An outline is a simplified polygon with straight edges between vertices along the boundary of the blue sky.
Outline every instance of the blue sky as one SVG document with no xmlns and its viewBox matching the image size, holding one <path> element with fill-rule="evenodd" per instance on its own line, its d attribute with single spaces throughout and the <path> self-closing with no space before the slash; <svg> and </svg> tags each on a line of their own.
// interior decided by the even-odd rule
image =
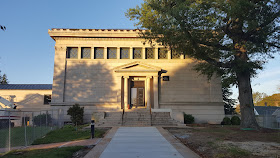
<svg viewBox="0 0 280 158">
<path fill-rule="evenodd" d="M 142 2 L 142 0 L 83 0 L 79 1 L 69 0 L 50 0 L 46 1 L 32 0 L 21 1 L 11 0 L 6 1 L 2 1 L 0 5 L 0 25 L 6 25 L 7 31 L 0 31 L 0 69 L 2 73 L 6 73 L 11 84 L 21 84 L 44 83 L 51 84 L 53 75 L 54 49 L 55 42 L 48 36 L 48 29 L 55 28 L 72 28 L 107 29 L 114 28 L 131 29 L 135 28 L 132 21 L 125 17 L 124 13 L 130 8 L 134 7 Z M 265 70 L 260 72 L 259 77 L 252 80 L 253 91 L 265 92 L 270 95 L 277 92 L 275 87 L 280 84 L 280 55 L 271 61 L 265 66 Z M 234 89 L 236 99 L 238 95 L 236 89 Z"/>
</svg>

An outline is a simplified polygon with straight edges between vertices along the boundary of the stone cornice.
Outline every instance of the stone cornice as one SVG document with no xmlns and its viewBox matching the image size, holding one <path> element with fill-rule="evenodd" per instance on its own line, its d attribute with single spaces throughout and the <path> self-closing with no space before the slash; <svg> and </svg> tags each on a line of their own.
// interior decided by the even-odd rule
<svg viewBox="0 0 280 158">
<path fill-rule="evenodd" d="M 139 33 L 147 31 L 145 30 L 135 29 L 131 30 L 127 29 L 50 29 L 52 30 L 48 30 L 49 35 L 55 40 L 55 37 L 69 37 L 92 38 L 105 38 L 109 37 L 110 38 L 140 38 Z"/>
<path fill-rule="evenodd" d="M 141 38 L 117 38 L 109 37 L 103 38 L 93 37 L 89 38 L 83 37 L 69 37 L 61 36 L 57 36 L 55 37 L 51 37 L 55 40 L 70 40 L 68 39 L 72 40 L 76 40 L 91 41 L 112 41 L 110 40 L 119 41 L 137 41 L 141 40 L 141 41 L 145 42 L 145 40 Z M 163 48 L 165 48 L 164 46 Z"/>
</svg>

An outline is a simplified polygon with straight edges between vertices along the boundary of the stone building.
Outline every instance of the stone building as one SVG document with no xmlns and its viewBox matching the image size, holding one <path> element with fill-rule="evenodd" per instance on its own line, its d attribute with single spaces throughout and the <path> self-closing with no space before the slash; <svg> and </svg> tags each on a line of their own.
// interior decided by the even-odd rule
<svg viewBox="0 0 280 158">
<path fill-rule="evenodd" d="M 49 103 L 51 102 L 52 86 L 51 84 L 5 84 L 1 85 L 0 83 L 0 96 L 7 100 L 16 105 L 18 110 L 21 111 L 35 111 L 50 110 L 50 106 Z"/>
<path fill-rule="evenodd" d="M 64 121 L 70 120 L 66 113 L 67 109 L 72 105 L 77 103 L 85 107 L 85 122 L 89 121 L 93 113 L 116 112 L 129 112 L 133 109 L 141 109 L 147 112 L 168 112 L 172 118 L 179 121 L 183 122 L 183 112 L 187 114 L 192 114 L 197 122 L 219 123 L 224 116 L 224 110 L 222 98 L 221 83 L 220 78 L 214 78 L 208 81 L 206 77 L 193 70 L 193 66 L 196 61 L 180 53 L 171 50 L 159 44 L 151 45 L 138 36 L 141 30 L 101 29 L 52 29 L 47 32 L 55 42 L 55 51 L 53 83 L 51 107 L 55 109 L 64 109 Z"/>
<path fill-rule="evenodd" d="M 27 122 L 27 121 L 31 123 L 32 121 L 33 116 L 37 116 L 41 114 L 48 113 L 48 112 L 53 116 L 54 112 L 57 119 L 58 117 L 58 110 L 54 111 L 52 111 L 49 103 L 51 102 L 52 86 L 51 84 L 0 84 L 0 97 L 3 98 L 13 104 L 16 105 L 16 109 L 11 111 L 10 115 L 11 119 L 15 126 L 21 126 L 24 120 Z M 8 113 L 3 112 L 5 111 L 0 111 L 0 129 L 1 127 L 1 122 L 7 119 Z M 4 108 L 7 108 L 5 104 L 0 101 L 0 110 L 4 110 Z M 30 125 L 32 124 L 27 124 Z"/>
</svg>

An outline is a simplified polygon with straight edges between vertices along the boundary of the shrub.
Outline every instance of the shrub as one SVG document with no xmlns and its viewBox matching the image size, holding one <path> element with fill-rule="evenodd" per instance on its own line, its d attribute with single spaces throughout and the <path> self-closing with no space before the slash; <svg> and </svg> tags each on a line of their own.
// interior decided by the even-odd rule
<svg viewBox="0 0 280 158">
<path fill-rule="evenodd" d="M 184 112 L 184 124 L 190 124 L 194 123 L 194 117 L 192 115 L 188 114 L 185 114 Z"/>
<path fill-rule="evenodd" d="M 33 121 L 34 125 L 39 126 L 48 124 L 48 125 L 52 123 L 52 119 L 50 114 L 39 114 L 41 115 L 34 116 Z"/>
<path fill-rule="evenodd" d="M 240 119 L 238 116 L 233 116 L 231 119 L 231 124 L 234 125 L 240 125 L 241 120 Z"/>
<path fill-rule="evenodd" d="M 67 115 L 70 115 L 70 118 L 73 124 L 81 125 L 83 124 L 84 108 L 85 107 L 80 107 L 79 104 L 76 104 L 74 105 L 67 110 Z"/>
<path fill-rule="evenodd" d="M 223 125 L 231 125 L 231 119 L 228 117 L 224 117 L 223 121 L 222 122 Z"/>
</svg>

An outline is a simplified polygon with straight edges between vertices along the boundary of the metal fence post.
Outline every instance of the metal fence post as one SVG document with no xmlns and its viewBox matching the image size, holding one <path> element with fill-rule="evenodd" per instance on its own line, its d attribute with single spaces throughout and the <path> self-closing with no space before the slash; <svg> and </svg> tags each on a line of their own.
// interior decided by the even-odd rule
<svg viewBox="0 0 280 158">
<path fill-rule="evenodd" d="M 267 102 L 265 102 L 265 126 L 263 127 L 268 128 L 267 125 L 268 127 L 267 121 L 268 123 L 267 116 L 268 116 L 267 109 Z"/>
<path fill-rule="evenodd" d="M 35 139 L 35 129 L 34 116 L 34 112 L 32 112 L 32 126 L 33 130 L 32 139 L 32 143 Z"/>
<path fill-rule="evenodd" d="M 41 116 L 41 110 L 40 112 L 40 137 L 42 137 L 42 129 L 41 120 L 42 116 L 41 118 L 42 114 Z"/>
<path fill-rule="evenodd" d="M 9 122 L 8 123 L 9 127 L 7 128 L 9 128 L 9 132 L 8 143 L 8 151 L 11 151 L 11 130 L 10 117 L 10 111 L 8 112 L 9 116 Z"/>
<path fill-rule="evenodd" d="M 25 146 L 27 146 L 27 139 L 26 126 L 26 119 L 25 112 L 23 112 L 24 120 L 24 136 L 25 142 Z"/>
<path fill-rule="evenodd" d="M 48 109 L 46 112 L 46 130 L 48 127 Z"/>
<path fill-rule="evenodd" d="M 51 122 L 52 128 L 51 130 L 52 130 L 54 125 L 53 116 L 53 108 L 52 111 L 51 116 L 52 124 Z"/>
</svg>

